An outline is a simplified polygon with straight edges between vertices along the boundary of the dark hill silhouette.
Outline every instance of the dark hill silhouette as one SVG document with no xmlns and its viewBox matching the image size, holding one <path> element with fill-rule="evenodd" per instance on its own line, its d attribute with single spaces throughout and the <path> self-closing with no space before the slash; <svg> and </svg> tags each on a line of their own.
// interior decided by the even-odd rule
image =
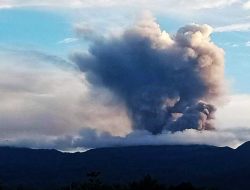
<svg viewBox="0 0 250 190">
<path fill-rule="evenodd" d="M 190 182 L 197 186 L 216 187 L 219 189 L 249 189 L 250 185 L 250 142 L 244 144 L 235 150 L 227 147 L 219 147 L 203 145 L 185 145 L 141 146 L 121 147 L 93 149 L 83 153 L 64 153 L 54 150 L 37 150 L 21 148 L 0 147 L 0 179 L 5 184 L 11 186 L 22 184 L 24 186 L 45 188 L 68 184 L 74 181 L 78 181 L 86 179 L 86 174 L 94 171 L 101 172 L 102 181 L 109 182 L 121 183 L 139 179 L 143 176 L 149 174 L 163 183 L 170 184 L 178 184 L 182 182 Z"/>
<path fill-rule="evenodd" d="M 236 149 L 238 150 L 236 151 L 245 151 L 249 152 L 250 148 L 250 141 L 244 143 Z"/>
</svg>

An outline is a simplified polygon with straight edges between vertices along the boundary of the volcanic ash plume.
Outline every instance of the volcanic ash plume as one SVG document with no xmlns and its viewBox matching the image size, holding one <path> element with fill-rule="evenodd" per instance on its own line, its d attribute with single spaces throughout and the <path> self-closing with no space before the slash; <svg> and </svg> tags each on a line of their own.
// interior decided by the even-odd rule
<svg viewBox="0 0 250 190">
<path fill-rule="evenodd" d="M 216 106 L 212 105 L 217 103 L 219 98 L 223 94 L 224 78 L 224 52 L 210 41 L 211 27 L 207 25 L 199 25 L 193 24 L 180 28 L 174 36 L 171 36 L 160 28 L 153 18 L 148 17 L 140 20 L 133 28 L 127 30 L 120 36 L 106 38 L 102 40 L 99 39 L 93 40 L 92 45 L 87 55 L 74 54 L 74 59 L 84 73 L 85 72 L 90 82 L 95 85 L 108 88 L 112 92 L 126 105 L 128 114 L 132 121 L 134 129 L 145 129 L 154 134 L 160 133 L 164 130 L 173 131 L 181 131 L 187 129 L 208 130 L 215 129 L 212 123 Z"/>
</svg>

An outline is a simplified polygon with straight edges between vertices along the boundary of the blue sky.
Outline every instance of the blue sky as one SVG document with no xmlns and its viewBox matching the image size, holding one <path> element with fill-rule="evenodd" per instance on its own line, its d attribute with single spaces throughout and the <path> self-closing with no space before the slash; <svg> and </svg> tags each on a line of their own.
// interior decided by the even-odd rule
<svg viewBox="0 0 250 190">
<path fill-rule="evenodd" d="M 60 14 L 58 14 L 51 12 L 39 10 L 36 10 L 21 8 L 19 9 L 7 9 L 1 10 L 0 19 L 1 26 L 0 31 L 0 40 L 2 46 L 6 46 L 10 48 L 22 48 L 33 49 L 33 48 L 54 54 L 66 53 L 64 45 L 59 45 L 58 42 L 64 39 L 73 35 L 73 30 L 70 21 L 65 17 Z"/>
<path fill-rule="evenodd" d="M 225 50 L 225 72 L 229 90 L 227 103 L 219 108 L 216 122 L 221 128 L 217 134 L 208 132 L 201 135 L 191 131 L 184 134 L 175 134 L 178 142 L 185 143 L 190 142 L 184 138 L 193 138 L 191 142 L 213 144 L 222 146 L 227 145 L 235 147 L 246 140 L 250 140 L 250 136 L 246 135 L 246 131 L 250 131 L 250 84 L 250 1 L 244 0 L 153 0 L 63 0 L 59 1 L 51 0 L 40 1 L 36 0 L 0 0 L 0 56 L 1 60 L 0 67 L 0 95 L 2 102 L 0 110 L 0 144 L 29 146 L 27 147 L 70 149 L 72 138 L 87 134 L 91 135 L 94 130 L 108 131 L 112 135 L 124 136 L 131 133 L 130 123 L 124 110 L 117 106 L 112 105 L 109 109 L 110 92 L 104 91 L 92 93 L 90 86 L 83 75 L 73 67 L 64 67 L 72 64 L 70 57 L 75 52 L 87 52 L 91 39 L 100 36 L 118 35 L 137 20 L 141 13 L 147 11 L 152 13 L 162 29 L 167 31 L 170 35 L 174 35 L 179 28 L 191 23 L 206 24 L 213 26 L 212 41 Z M 135 133 L 128 137 L 132 139 L 141 135 Z M 162 142 L 163 137 L 159 136 L 155 142 Z M 120 125 L 121 121 L 124 126 L 117 129 L 113 126 Z M 93 97 L 101 99 L 93 101 Z M 110 121 L 110 115 L 115 117 Z"/>
</svg>

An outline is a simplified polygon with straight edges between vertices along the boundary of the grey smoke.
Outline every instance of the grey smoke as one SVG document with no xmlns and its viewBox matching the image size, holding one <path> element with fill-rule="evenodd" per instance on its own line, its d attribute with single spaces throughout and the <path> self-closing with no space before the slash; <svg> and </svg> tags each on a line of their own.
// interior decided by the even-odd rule
<svg viewBox="0 0 250 190">
<path fill-rule="evenodd" d="M 179 29 L 175 35 L 171 36 L 166 32 L 161 30 L 159 26 L 152 17 L 146 16 L 129 29 L 119 36 L 93 40 L 88 54 L 75 54 L 73 58 L 80 68 L 86 75 L 89 82 L 99 87 L 105 87 L 114 93 L 126 107 L 128 114 L 132 121 L 133 128 L 137 130 L 145 129 L 154 134 L 160 134 L 163 130 L 172 131 L 181 131 L 186 129 L 209 130 L 214 129 L 213 123 L 215 108 L 215 104 L 219 101 L 220 97 L 223 93 L 224 81 L 224 51 L 211 42 L 210 35 L 213 29 L 207 25 L 199 25 L 193 24 L 185 26 Z"/>
</svg>

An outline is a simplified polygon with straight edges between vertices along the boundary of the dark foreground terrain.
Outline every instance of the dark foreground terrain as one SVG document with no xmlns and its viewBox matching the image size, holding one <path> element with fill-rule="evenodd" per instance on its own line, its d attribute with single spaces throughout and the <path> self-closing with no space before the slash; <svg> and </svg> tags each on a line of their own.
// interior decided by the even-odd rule
<svg viewBox="0 0 250 190">
<path fill-rule="evenodd" d="M 2 186 L 11 187 L 16 187 L 21 185 L 24 187 L 33 187 L 43 189 L 56 188 L 66 186 L 74 182 L 78 183 L 89 180 L 86 174 L 93 171 L 99 171 L 98 179 L 108 184 L 118 183 L 122 184 L 137 180 L 148 174 L 159 181 L 159 183 L 170 185 L 176 185 L 185 182 L 191 182 L 194 186 L 221 189 L 241 190 L 250 189 L 250 142 L 247 142 L 235 150 L 227 147 L 222 148 L 218 147 L 201 145 L 189 145 L 183 146 L 179 145 L 123 147 L 94 149 L 83 153 L 64 153 L 54 150 L 37 150 L 21 148 L 16 148 L 4 147 L 0 148 L 0 178 Z"/>
</svg>

